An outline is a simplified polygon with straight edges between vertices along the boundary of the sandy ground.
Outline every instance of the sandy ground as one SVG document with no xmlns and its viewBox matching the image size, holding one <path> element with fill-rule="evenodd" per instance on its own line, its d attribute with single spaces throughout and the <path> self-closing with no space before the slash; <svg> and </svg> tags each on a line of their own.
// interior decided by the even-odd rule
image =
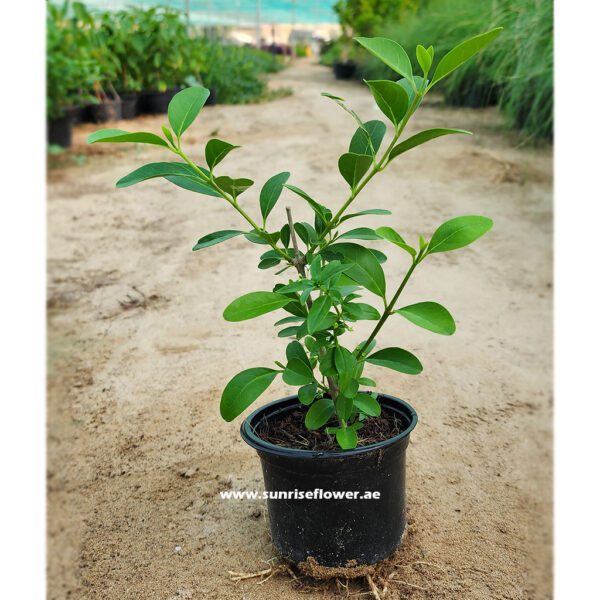
<svg viewBox="0 0 600 600">
<path fill-rule="evenodd" d="M 119 191 L 113 182 L 146 161 L 171 160 L 161 149 L 95 147 L 84 163 L 49 172 L 48 328 L 49 391 L 48 428 L 49 598 L 125 600 L 368 598 L 366 582 L 321 584 L 280 574 L 259 586 L 256 581 L 231 582 L 227 571 L 257 571 L 273 556 L 263 503 L 221 501 L 219 489 L 261 489 L 259 458 L 240 440 L 237 423 L 223 423 L 218 414 L 220 391 L 233 374 L 248 366 L 268 365 L 281 358 L 286 341 L 275 338 L 271 315 L 239 324 L 224 323 L 220 312 L 230 300 L 250 290 L 271 289 L 273 273 L 254 269 L 261 248 L 239 239 L 193 254 L 191 248 L 201 234 L 244 225 L 228 206 L 157 180 Z M 402 397 L 416 407 L 420 417 L 408 455 L 409 537 L 395 559 L 396 571 L 385 598 L 488 599 L 543 599 L 551 596 L 551 455 L 552 163 L 549 149 L 516 149 L 513 138 L 502 130 L 498 112 L 443 108 L 434 102 L 420 110 L 410 129 L 447 126 L 471 129 L 477 135 L 445 138 L 406 154 L 366 188 L 355 208 L 380 207 L 394 211 L 388 222 L 414 242 L 418 233 L 430 234 L 444 219 L 463 214 L 486 214 L 495 220 L 495 230 L 471 248 L 427 259 L 407 288 L 405 301 L 441 300 L 457 318 L 458 332 L 448 339 L 397 320 L 383 330 L 380 345 L 400 344 L 414 351 L 424 361 L 424 374 L 415 378 L 372 366 L 381 390 Z M 377 115 L 368 91 L 358 84 L 334 81 L 329 70 L 302 62 L 275 77 L 272 85 L 292 86 L 295 95 L 269 104 L 208 107 L 188 135 L 188 146 L 198 155 L 209 134 L 245 146 L 227 161 L 234 174 L 262 182 L 276 172 L 291 169 L 293 182 L 330 206 L 339 206 L 346 191 L 335 166 L 354 129 L 350 117 L 318 93 L 325 90 L 344 96 L 367 119 Z M 297 220 L 310 217 L 301 200 L 289 193 L 273 213 L 273 222 L 283 223 L 285 203 L 292 204 Z M 407 260 L 386 246 L 389 284 L 400 279 Z M 120 126 L 158 131 L 163 118 L 153 117 Z M 257 188 L 243 195 L 243 205 L 257 215 Z M 289 392 L 280 381 L 263 396 L 266 403 Z M 92 126 L 78 129 L 75 156 Z M 383 217 L 365 217 L 362 225 L 377 226 Z"/>
</svg>

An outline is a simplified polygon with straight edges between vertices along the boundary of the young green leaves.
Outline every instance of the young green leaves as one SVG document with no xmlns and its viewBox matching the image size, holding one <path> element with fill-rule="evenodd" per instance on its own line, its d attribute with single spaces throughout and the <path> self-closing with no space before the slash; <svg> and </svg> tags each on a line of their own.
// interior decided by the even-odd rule
<svg viewBox="0 0 600 600">
<path fill-rule="evenodd" d="M 225 309 L 223 315 L 224 319 L 228 321 L 235 322 L 251 319 L 283 307 L 290 303 L 291 299 L 275 292 L 260 291 L 258 292 L 251 292 L 240 297 L 231 302 Z"/>
<path fill-rule="evenodd" d="M 404 87 L 395 82 L 384 80 L 376 80 L 372 81 L 366 81 L 378 106 L 385 116 L 389 118 L 396 128 L 398 128 L 405 116 L 407 112 L 409 104 L 409 97 Z"/>
<path fill-rule="evenodd" d="M 481 237 L 491 229 L 493 225 L 493 221 L 487 217 L 479 216 L 465 216 L 452 219 L 441 225 L 434 233 L 427 247 L 427 254 L 452 251 L 461 248 L 470 244 Z"/>
<path fill-rule="evenodd" d="M 208 98 L 210 93 L 208 89 L 201 87 L 191 87 L 178 92 L 173 98 L 169 104 L 168 109 L 168 118 L 172 129 L 178 140 L 196 118 Z"/>
<path fill-rule="evenodd" d="M 276 204 L 282 192 L 284 184 L 289 180 L 290 172 L 282 172 L 270 178 L 264 185 L 260 193 L 260 208 L 264 223 Z"/>
<path fill-rule="evenodd" d="M 210 170 L 212 172 L 217 165 L 234 149 L 240 147 L 215 138 L 208 141 L 205 147 L 205 159 Z"/>
<path fill-rule="evenodd" d="M 440 61 L 435 70 L 432 80 L 428 87 L 428 90 L 445 77 L 458 68 L 495 39 L 500 34 L 503 29 L 502 27 L 498 27 L 487 32 L 473 37 L 461 43 L 446 54 Z"/>
<path fill-rule="evenodd" d="M 412 82 L 412 68 L 410 59 L 403 47 L 396 42 L 390 39 L 378 37 L 372 38 L 358 37 L 354 39 L 371 53 L 387 65 L 398 74 Z"/>
<path fill-rule="evenodd" d="M 269 386 L 275 378 L 278 372 L 273 369 L 261 367 L 244 370 L 231 379 L 224 389 L 222 394 L 220 406 L 220 414 L 224 420 L 230 422 L 238 416 L 260 396 Z"/>
</svg>

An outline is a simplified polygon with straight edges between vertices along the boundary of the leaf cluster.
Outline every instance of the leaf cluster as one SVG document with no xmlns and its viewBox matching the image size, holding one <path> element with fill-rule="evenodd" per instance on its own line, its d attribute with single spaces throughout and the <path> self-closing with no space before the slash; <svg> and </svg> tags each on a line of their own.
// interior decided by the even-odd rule
<svg viewBox="0 0 600 600">
<path fill-rule="evenodd" d="M 275 323 L 279 337 L 288 340 L 284 361 L 276 361 L 273 367 L 251 367 L 234 376 L 223 390 L 220 413 L 227 422 L 237 417 L 266 390 L 279 374 L 287 385 L 298 387 L 298 400 L 307 407 L 304 423 L 308 429 L 324 428 L 344 450 L 356 447 L 363 422 L 382 413 L 375 393 L 364 388 L 374 388 L 378 384 L 363 372 L 368 364 L 408 375 L 418 375 L 424 367 L 411 351 L 397 346 L 376 349 L 377 335 L 388 319 L 401 317 L 416 326 L 441 335 L 454 334 L 457 325 L 449 311 L 437 301 L 429 300 L 397 307 L 401 294 L 416 269 L 429 257 L 463 248 L 483 236 L 493 225 L 488 217 L 472 215 L 455 217 L 439 225 L 431 235 L 411 242 L 393 227 L 349 227 L 348 223 L 365 215 L 389 215 L 387 210 L 372 208 L 350 213 L 349 208 L 370 180 L 404 153 L 445 135 L 468 134 L 465 130 L 445 128 L 428 129 L 404 138 L 404 128 L 430 89 L 493 40 L 500 30 L 493 30 L 465 41 L 444 55 L 433 70 L 434 47 L 417 46 L 415 50 L 421 74 L 415 74 L 406 51 L 394 41 L 383 38 L 357 38 L 357 42 L 392 69 L 399 79 L 366 82 L 385 120 L 364 121 L 341 97 L 326 93 L 322 95 L 345 110 L 356 125 L 347 150 L 338 160 L 338 169 L 348 198 L 336 212 L 293 183 L 290 172 L 275 173 L 260 188 L 257 208 L 261 217 L 253 218 L 240 203 L 241 196 L 255 184 L 250 178 L 222 170 L 224 164 L 239 146 L 214 137 L 205 145 L 203 165 L 189 158 L 181 147 L 182 136 L 196 119 L 209 95 L 207 88 L 191 87 L 175 95 L 168 109 L 169 128 L 163 127 L 163 137 L 147 132 L 129 133 L 118 130 L 101 130 L 91 135 L 88 142 L 131 142 L 158 145 L 176 154 L 180 161 L 147 164 L 118 180 L 117 187 L 126 187 L 158 176 L 189 191 L 226 201 L 251 228 L 212 232 L 201 237 L 193 248 L 196 252 L 237 237 L 264 248 L 258 263 L 258 269 L 274 269 L 282 278 L 269 290 L 250 291 L 229 303 L 223 314 L 226 321 L 239 322 L 282 310 L 287 314 Z M 289 207 L 285 224 L 275 227 L 271 223 L 273 211 L 283 194 L 304 201 L 314 214 L 310 221 L 294 222 Z M 387 260 L 385 248 L 397 247 L 405 253 L 409 266 L 398 287 L 390 285 L 382 266 Z M 349 345 L 343 338 L 360 321 L 373 321 L 372 333 L 357 345 Z M 378 242 L 383 250 L 371 246 Z"/>
</svg>

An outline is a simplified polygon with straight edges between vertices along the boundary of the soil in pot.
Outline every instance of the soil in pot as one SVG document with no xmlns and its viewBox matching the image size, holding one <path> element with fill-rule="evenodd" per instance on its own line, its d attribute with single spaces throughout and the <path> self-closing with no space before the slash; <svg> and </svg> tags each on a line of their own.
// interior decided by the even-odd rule
<svg viewBox="0 0 600 600">
<path fill-rule="evenodd" d="M 138 114 L 138 103 L 139 95 L 135 93 L 130 93 L 121 95 L 121 118 L 127 120 L 136 118 Z"/>
<path fill-rule="evenodd" d="M 341 80 L 351 79 L 354 75 L 356 71 L 357 65 L 354 61 L 347 61 L 343 62 L 339 61 L 334 63 L 333 68 L 334 74 L 336 79 Z"/>
<path fill-rule="evenodd" d="M 72 143 L 72 127 L 73 125 L 71 116 L 65 114 L 64 116 L 56 119 L 49 119 L 47 123 L 47 140 L 49 145 L 57 145 L 68 149 Z"/>
<path fill-rule="evenodd" d="M 272 444 L 285 448 L 293 448 L 303 450 L 328 451 L 338 451 L 339 447 L 336 442 L 335 436 L 327 433 L 324 428 L 316 431 L 309 431 L 303 423 L 308 408 L 302 406 L 292 411 L 278 415 L 271 419 L 263 419 L 254 431 L 260 438 Z M 401 433 L 407 427 L 397 415 L 389 409 L 383 409 L 380 416 L 367 419 L 360 431 L 358 447 L 384 441 Z M 327 426 L 338 426 L 337 422 L 333 419 Z"/>
<path fill-rule="evenodd" d="M 96 104 L 90 105 L 89 109 L 91 121 L 95 123 L 102 123 L 119 120 L 122 118 L 121 106 L 121 99 L 117 100 L 106 100 Z"/>
</svg>

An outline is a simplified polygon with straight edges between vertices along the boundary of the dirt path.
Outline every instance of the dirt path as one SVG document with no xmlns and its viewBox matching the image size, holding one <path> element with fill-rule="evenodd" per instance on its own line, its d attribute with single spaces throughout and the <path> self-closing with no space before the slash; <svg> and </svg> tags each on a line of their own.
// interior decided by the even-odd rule
<svg viewBox="0 0 600 600">
<path fill-rule="evenodd" d="M 171 160 L 159 150 L 102 148 L 86 164 L 51 171 L 49 189 L 49 443 L 49 598 L 121 600 L 367 598 L 347 594 L 368 591 L 364 581 L 324 585 L 279 574 L 260 586 L 253 580 L 231 583 L 227 571 L 259 571 L 272 556 L 263 503 L 221 501 L 219 489 L 261 489 L 259 459 L 239 438 L 238 425 L 221 422 L 218 410 L 220 391 L 233 374 L 246 366 L 267 365 L 280 358 L 286 341 L 275 339 L 269 316 L 236 325 L 221 321 L 222 308 L 232 299 L 252 289 L 271 289 L 273 273 L 254 269 L 261 248 L 238 239 L 194 254 L 190 250 L 201 234 L 242 225 L 236 215 L 219 201 L 194 195 L 158 180 L 116 191 L 114 181 L 148 160 Z M 414 241 L 419 232 L 430 234 L 444 219 L 463 214 L 485 214 L 495 219 L 495 230 L 473 248 L 428 260 L 406 290 L 406 301 L 439 300 L 457 317 L 457 335 L 446 339 L 397 321 L 379 338 L 382 345 L 401 342 L 423 359 L 425 371 L 416 378 L 378 368 L 377 379 L 382 391 L 406 398 L 421 416 L 407 457 L 410 536 L 396 559 L 398 583 L 391 580 L 386 598 L 493 599 L 550 598 L 551 577 L 551 333 L 552 255 L 551 155 L 548 150 L 516 149 L 500 127 L 497 112 L 447 109 L 431 104 L 418 113 L 410 130 L 447 125 L 471 129 L 476 136 L 438 140 L 405 156 L 370 184 L 356 206 L 392 209 L 391 225 Z M 292 170 L 291 181 L 334 208 L 341 203 L 344 189 L 335 165 L 354 129 L 350 117 L 318 94 L 326 90 L 346 97 L 365 119 L 377 116 L 368 92 L 359 85 L 334 81 L 328 69 L 302 63 L 276 76 L 273 84 L 293 86 L 295 95 L 270 104 L 206 108 L 202 121 L 191 128 L 188 144 L 198 153 L 209 133 L 244 146 L 229 163 L 237 174 L 262 182 L 277 171 Z M 389 284 L 400 277 L 406 260 L 386 247 Z M 283 222 L 285 203 L 291 203 L 298 220 L 309 215 L 291 193 L 274 210 L 273 222 Z M 245 194 L 243 204 L 257 214 L 257 189 Z M 289 390 L 281 382 L 270 389 L 264 401 L 285 395 Z M 138 127 L 158 131 L 163 118 L 145 118 Z M 363 225 L 382 225 L 381 217 L 370 217 Z M 78 143 L 92 128 L 78 130 Z"/>
</svg>

